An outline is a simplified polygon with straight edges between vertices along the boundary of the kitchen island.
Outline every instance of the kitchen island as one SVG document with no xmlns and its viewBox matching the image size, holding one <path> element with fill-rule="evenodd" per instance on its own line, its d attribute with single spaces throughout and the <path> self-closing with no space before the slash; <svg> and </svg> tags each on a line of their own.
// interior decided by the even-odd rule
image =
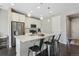
<svg viewBox="0 0 79 59">
<path fill-rule="evenodd" d="M 37 45 L 39 45 L 40 39 L 41 39 L 45 38 L 43 39 L 48 40 L 51 35 L 52 37 L 52 34 L 46 34 L 43 36 L 35 35 L 31 36 L 33 35 L 25 35 L 15 36 L 16 40 L 16 56 L 27 56 L 28 54 L 28 48 L 36 44 Z M 44 44 L 42 50 L 46 48 Z M 32 55 L 32 52 L 29 54 Z M 39 53 L 39 52 L 38 51 L 38 53 Z"/>
</svg>

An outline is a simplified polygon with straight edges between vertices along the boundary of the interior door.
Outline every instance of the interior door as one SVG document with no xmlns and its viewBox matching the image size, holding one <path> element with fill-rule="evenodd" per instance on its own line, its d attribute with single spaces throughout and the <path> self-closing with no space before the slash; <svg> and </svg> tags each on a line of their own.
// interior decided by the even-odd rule
<svg viewBox="0 0 79 59">
<path fill-rule="evenodd" d="M 79 18 L 74 18 L 73 20 L 72 18 L 71 25 L 71 37 L 77 39 L 79 39 Z"/>
</svg>

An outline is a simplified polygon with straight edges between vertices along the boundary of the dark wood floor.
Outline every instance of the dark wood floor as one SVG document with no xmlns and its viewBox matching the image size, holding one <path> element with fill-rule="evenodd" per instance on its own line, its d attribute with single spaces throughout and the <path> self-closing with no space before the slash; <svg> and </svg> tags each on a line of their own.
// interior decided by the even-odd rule
<svg viewBox="0 0 79 59">
<path fill-rule="evenodd" d="M 0 48 L 0 56 L 16 56 L 16 54 L 15 47 L 11 48 L 10 49 L 8 48 Z"/>
<path fill-rule="evenodd" d="M 57 56 L 79 56 L 79 46 L 77 45 L 70 45 L 68 49 L 67 45 L 65 45 L 60 43 L 60 53 L 57 54 Z M 0 51 L 0 56 L 16 56 L 15 48 L 14 47 L 9 49 L 7 48 L 1 48 Z M 47 56 L 48 52 L 47 54 L 47 50 L 44 50 L 44 51 L 37 55 L 38 56 Z M 52 47 L 51 49 L 51 56 L 55 56 L 54 55 L 52 51 Z"/>
<path fill-rule="evenodd" d="M 69 52 L 71 56 L 79 56 L 79 46 L 77 45 L 70 45 L 70 49 Z"/>
</svg>

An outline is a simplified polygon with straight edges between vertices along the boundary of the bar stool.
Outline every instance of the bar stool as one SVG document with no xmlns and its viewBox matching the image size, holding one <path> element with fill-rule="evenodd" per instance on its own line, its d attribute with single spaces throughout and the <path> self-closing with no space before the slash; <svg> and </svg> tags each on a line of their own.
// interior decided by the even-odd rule
<svg viewBox="0 0 79 59">
<path fill-rule="evenodd" d="M 41 50 L 43 43 L 44 39 L 40 39 L 39 47 L 38 45 L 36 45 L 29 47 L 28 53 L 28 57 L 31 50 L 33 52 L 33 56 L 34 56 L 38 53 L 37 52 L 41 51 Z"/>
<path fill-rule="evenodd" d="M 48 56 L 50 56 L 50 46 L 53 45 L 54 45 L 54 39 L 55 35 L 53 35 L 52 38 L 51 42 L 48 41 L 44 42 L 46 44 L 48 51 Z M 53 51 L 54 53 L 54 48 Z"/>
<path fill-rule="evenodd" d="M 55 56 L 56 55 L 59 53 L 60 55 L 60 46 L 59 42 L 61 35 L 62 34 L 58 34 L 54 40 L 55 46 L 54 45 L 55 50 L 54 48 L 55 52 Z"/>
</svg>

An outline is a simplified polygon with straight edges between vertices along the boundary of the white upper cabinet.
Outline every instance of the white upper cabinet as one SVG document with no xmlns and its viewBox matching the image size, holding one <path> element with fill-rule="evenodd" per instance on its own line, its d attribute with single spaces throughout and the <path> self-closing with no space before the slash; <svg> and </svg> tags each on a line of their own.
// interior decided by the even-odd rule
<svg viewBox="0 0 79 59">
<path fill-rule="evenodd" d="M 25 22 L 25 15 L 20 14 L 18 13 L 12 12 L 12 21 L 24 22 Z"/>
<path fill-rule="evenodd" d="M 19 21 L 19 17 L 18 13 L 12 12 L 12 21 Z"/>
<path fill-rule="evenodd" d="M 19 14 L 19 21 L 21 22 L 25 22 L 25 15 Z"/>
<path fill-rule="evenodd" d="M 26 22 L 26 27 L 28 28 L 32 28 L 30 27 L 31 25 L 32 24 L 36 24 L 37 29 L 38 28 L 41 28 L 41 21 L 37 19 L 26 17 L 25 24 Z"/>
</svg>

